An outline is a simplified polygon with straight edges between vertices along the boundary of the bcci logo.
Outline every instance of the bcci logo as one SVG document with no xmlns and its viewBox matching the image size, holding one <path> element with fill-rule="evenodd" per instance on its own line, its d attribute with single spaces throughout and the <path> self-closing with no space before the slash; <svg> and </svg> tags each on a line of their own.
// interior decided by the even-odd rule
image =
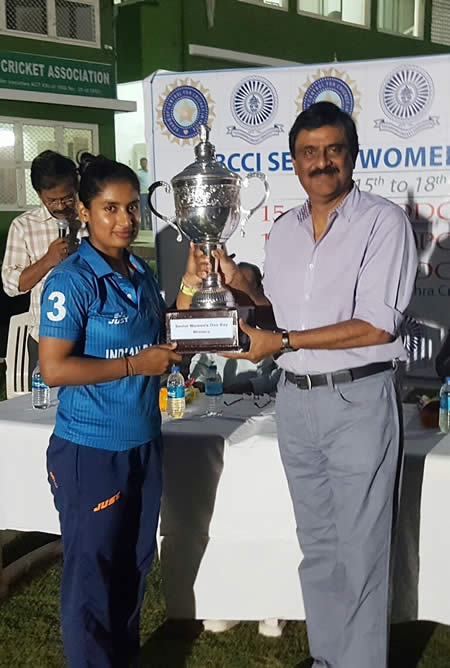
<svg viewBox="0 0 450 668">
<path fill-rule="evenodd" d="M 209 91 L 199 84 L 201 82 L 185 79 L 168 86 L 160 97 L 157 109 L 158 122 L 163 133 L 172 141 L 181 144 L 186 140 L 194 140 L 197 136 L 199 125 L 204 124 L 210 125 L 214 116 L 214 101 L 210 98 Z"/>
<path fill-rule="evenodd" d="M 297 111 L 300 112 L 308 108 L 315 103 L 324 101 L 333 103 L 345 112 L 355 117 L 360 109 L 359 98 L 359 92 L 354 81 L 347 75 L 343 71 L 339 71 L 334 68 L 318 70 L 315 75 L 308 78 L 304 85 L 299 91 L 297 99 Z"/>
<path fill-rule="evenodd" d="M 245 140 L 251 144 L 257 144 L 283 131 L 283 125 L 275 124 L 271 127 L 267 127 L 272 121 L 278 109 L 278 97 L 275 89 L 271 82 L 262 77 L 255 76 L 247 79 L 240 81 L 234 89 L 231 98 L 231 109 L 234 119 L 242 127 L 231 126 L 227 127 L 227 133 Z"/>
<path fill-rule="evenodd" d="M 380 93 L 380 104 L 385 114 L 389 120 L 379 119 L 375 120 L 375 127 L 382 131 L 388 131 L 402 138 L 408 138 L 425 129 L 434 127 L 438 122 L 438 116 L 430 116 L 424 119 L 434 99 L 434 87 L 430 75 L 424 70 L 416 66 L 400 66 L 387 75 L 382 85 Z"/>
</svg>

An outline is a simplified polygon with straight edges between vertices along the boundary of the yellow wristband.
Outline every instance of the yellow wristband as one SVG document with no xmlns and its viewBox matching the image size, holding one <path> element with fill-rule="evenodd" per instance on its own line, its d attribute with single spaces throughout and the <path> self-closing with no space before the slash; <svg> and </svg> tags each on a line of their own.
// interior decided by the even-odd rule
<svg viewBox="0 0 450 668">
<path fill-rule="evenodd" d="M 195 288 L 187 286 L 182 279 L 180 286 L 180 292 L 186 295 L 191 297 L 195 295 L 199 288 Z"/>
</svg>

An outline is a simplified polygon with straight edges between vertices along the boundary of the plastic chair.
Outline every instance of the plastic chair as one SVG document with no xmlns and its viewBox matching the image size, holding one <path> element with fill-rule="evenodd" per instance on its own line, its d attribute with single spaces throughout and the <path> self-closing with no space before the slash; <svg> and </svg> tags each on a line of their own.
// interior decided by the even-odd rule
<svg viewBox="0 0 450 668">
<path fill-rule="evenodd" d="M 29 313 L 24 313 L 10 317 L 7 346 L 6 366 L 6 389 L 7 399 L 29 393 L 28 384 L 28 369 L 29 359 L 27 346 Z"/>
<path fill-rule="evenodd" d="M 403 381 L 403 387 L 407 389 L 417 386 L 439 389 L 440 380 L 436 375 L 434 367 L 434 359 L 439 352 L 447 332 L 446 328 L 436 321 L 413 317 L 406 315 L 402 332 L 404 344 L 407 351 L 407 359 Z"/>
</svg>

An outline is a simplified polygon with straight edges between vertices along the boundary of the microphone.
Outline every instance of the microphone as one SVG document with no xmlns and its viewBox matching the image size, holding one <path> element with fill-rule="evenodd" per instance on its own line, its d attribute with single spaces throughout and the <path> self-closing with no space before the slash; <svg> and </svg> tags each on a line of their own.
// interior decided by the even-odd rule
<svg viewBox="0 0 450 668">
<path fill-rule="evenodd" d="M 57 220 L 58 230 L 58 238 L 64 238 L 66 235 L 69 224 L 67 220 L 63 219 L 59 219 Z"/>
</svg>

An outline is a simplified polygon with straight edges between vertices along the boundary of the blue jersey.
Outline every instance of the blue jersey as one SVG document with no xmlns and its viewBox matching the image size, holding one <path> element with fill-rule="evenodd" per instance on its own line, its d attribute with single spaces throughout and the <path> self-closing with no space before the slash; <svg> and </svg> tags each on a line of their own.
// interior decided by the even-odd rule
<svg viewBox="0 0 450 668">
<path fill-rule="evenodd" d="M 134 355 L 144 348 L 160 342 L 163 329 L 165 305 L 160 296 L 157 284 L 150 269 L 142 260 L 130 255 L 130 261 L 135 270 L 131 281 L 113 270 L 97 250 L 87 240 L 83 240 L 78 251 L 53 270 L 45 283 L 41 300 L 40 336 L 75 341 L 74 355 L 89 358 L 114 359 L 127 354 Z M 158 402 L 159 378 L 140 375 L 97 384 L 61 387 L 58 396 L 59 402 L 54 433 L 59 437 L 84 445 L 111 450 L 122 451 L 144 444 L 160 435 L 161 420 Z"/>
</svg>

